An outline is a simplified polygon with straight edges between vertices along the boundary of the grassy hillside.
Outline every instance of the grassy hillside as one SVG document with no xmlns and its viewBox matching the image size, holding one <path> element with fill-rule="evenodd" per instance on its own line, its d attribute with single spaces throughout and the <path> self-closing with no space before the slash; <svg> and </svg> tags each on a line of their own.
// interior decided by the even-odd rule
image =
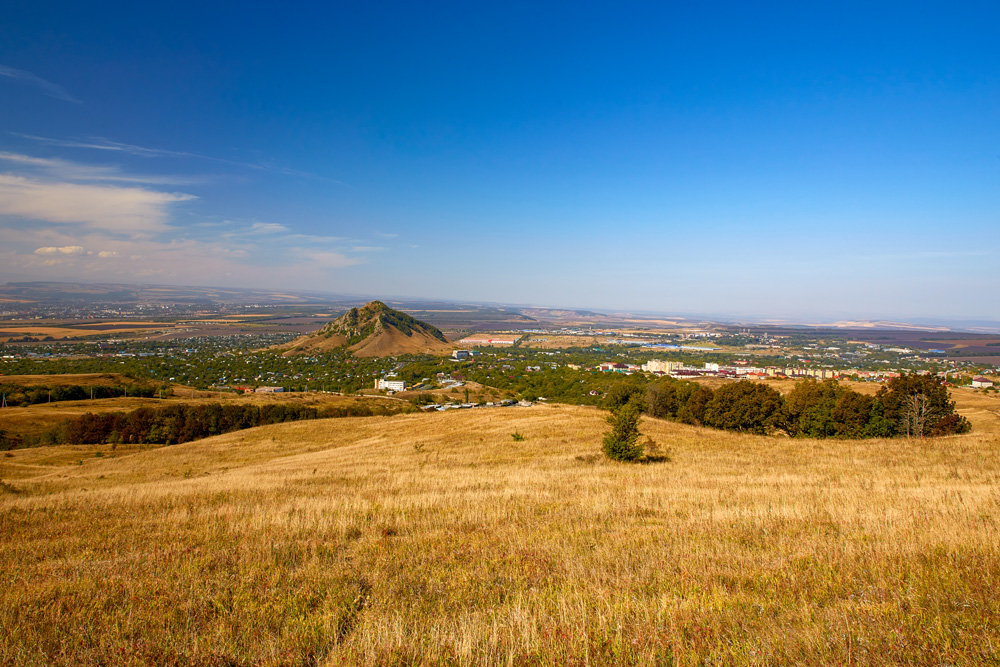
<svg viewBox="0 0 1000 667">
<path fill-rule="evenodd" d="M 55 447 L 16 451 L 0 459 L 0 559 L 0 664 L 154 663 L 373 664 L 420 663 L 494 664 L 723 663 L 981 664 L 1000 660 L 1000 453 L 994 407 L 981 408 L 979 433 L 930 440 L 816 441 L 747 436 L 645 420 L 642 429 L 672 453 L 670 463 L 640 466 L 614 464 L 595 457 L 605 425 L 600 411 L 580 407 L 547 406 L 286 423 L 155 450 Z"/>
</svg>

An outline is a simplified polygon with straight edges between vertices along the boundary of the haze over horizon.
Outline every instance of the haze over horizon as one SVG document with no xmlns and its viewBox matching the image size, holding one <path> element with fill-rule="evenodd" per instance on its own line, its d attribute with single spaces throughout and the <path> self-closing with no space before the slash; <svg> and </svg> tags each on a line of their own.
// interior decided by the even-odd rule
<svg viewBox="0 0 1000 667">
<path fill-rule="evenodd" d="M 996 3 L 842 3 L 831 9 L 781 3 L 686 6 L 646 3 L 617 7 L 585 2 L 570 9 L 529 4 L 333 5 L 301 12 L 187 4 L 98 6 L 17 2 L 7 5 L 0 26 L 0 282 L 34 280 L 110 281 L 253 287 L 578 307 L 803 319 L 997 319 L 1000 312 L 1000 48 L 994 35 L 1000 12 Z"/>
</svg>

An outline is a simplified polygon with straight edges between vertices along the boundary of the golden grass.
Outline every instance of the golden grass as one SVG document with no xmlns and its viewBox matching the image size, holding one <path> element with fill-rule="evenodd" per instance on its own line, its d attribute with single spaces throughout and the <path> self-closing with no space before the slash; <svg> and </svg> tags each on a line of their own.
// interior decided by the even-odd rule
<svg viewBox="0 0 1000 667">
<path fill-rule="evenodd" d="M 746 436 L 645 419 L 642 430 L 671 450 L 671 463 L 641 466 L 616 464 L 594 457 L 605 427 L 600 410 L 576 407 L 542 406 L 280 424 L 150 451 L 57 447 L 15 451 L 0 460 L 0 559 L 0 664 L 154 663 L 261 664 L 733 664 L 984 664 L 1000 660 L 1000 459 L 996 435 L 975 434 L 932 440 L 818 441 Z"/>
</svg>

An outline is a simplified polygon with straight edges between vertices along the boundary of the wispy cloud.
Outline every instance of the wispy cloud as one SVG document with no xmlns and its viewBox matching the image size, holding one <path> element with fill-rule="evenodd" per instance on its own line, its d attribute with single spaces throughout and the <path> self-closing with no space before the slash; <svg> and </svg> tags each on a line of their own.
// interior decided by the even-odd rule
<svg viewBox="0 0 1000 667">
<path fill-rule="evenodd" d="M 267 164 L 226 159 L 193 152 L 147 147 L 114 141 L 99 137 L 94 137 L 82 140 L 74 139 L 60 139 L 20 133 L 11 133 L 17 136 L 51 146 L 112 152 L 148 158 L 153 157 L 180 158 L 201 160 L 243 168 L 304 178 L 317 179 L 351 188 L 349 184 L 339 180 L 285 167 Z"/>
<path fill-rule="evenodd" d="M 163 176 L 124 174 L 118 166 L 88 165 L 57 158 L 43 158 L 10 152 L 0 151 L 0 161 L 59 179 L 79 181 L 133 183 L 151 185 L 188 185 L 201 182 L 201 179 Z"/>
<path fill-rule="evenodd" d="M 18 81 L 31 85 L 39 89 L 45 94 L 56 99 L 78 104 L 83 103 L 79 99 L 70 94 L 66 89 L 59 85 L 42 78 L 30 72 L 13 68 L 8 66 L 0 65 L 0 77 Z"/>
<path fill-rule="evenodd" d="M 322 235 L 304 234 L 299 233 L 289 235 L 289 240 L 296 243 L 308 243 L 313 245 L 340 244 L 346 242 L 350 242 L 344 237 L 326 236 Z"/>
<path fill-rule="evenodd" d="M 287 226 L 279 223 L 259 222 L 254 222 L 250 228 L 250 233 L 256 235 L 279 234 L 287 233 L 290 231 Z"/>
<path fill-rule="evenodd" d="M 197 281 L 224 284 L 253 284 L 271 280 L 326 282 L 346 268 L 367 262 L 365 254 L 380 249 L 369 240 L 296 233 L 290 224 L 256 220 L 182 223 L 171 215 L 176 204 L 195 199 L 193 195 L 158 186 L 180 182 L 173 179 L 132 174 L 117 166 L 98 165 L 0 150 L 0 197 L 0 274 L 53 279 L 70 276 L 76 279 L 111 279 L 124 273 L 140 280 Z"/>
<path fill-rule="evenodd" d="M 152 176 L 140 176 L 123 173 L 118 167 L 82 164 L 61 159 L 34 156 L 0 151 L 0 164 L 6 164 L 12 171 L 0 172 L 0 216 L 53 224 L 77 224 L 118 234 L 147 235 L 164 231 L 167 224 L 169 208 L 172 204 L 195 199 L 194 195 L 177 192 L 165 192 L 151 186 L 178 184 L 177 180 Z"/>
<path fill-rule="evenodd" d="M 350 267 L 364 263 L 364 259 L 333 248 L 303 247 L 269 243 L 268 237 L 263 237 L 255 244 L 235 244 L 229 239 L 216 238 L 197 239 L 180 237 L 174 227 L 169 233 L 148 237 L 128 237 L 111 234 L 103 230 L 66 226 L 6 227 L 0 224 L 0 274 L 5 280 L 15 276 L 49 280 L 63 279 L 84 280 L 115 280 L 126 274 L 135 280 L 209 284 L 229 284 L 251 286 L 283 284 L 327 284 Z"/>
<path fill-rule="evenodd" d="M 21 133 L 12 133 L 13 135 L 32 140 L 46 145 L 58 147 L 84 149 L 123 153 L 143 157 L 193 158 L 220 162 L 252 168 L 258 166 L 253 164 L 228 160 L 190 152 L 144 147 L 97 137 L 82 140 L 76 139 L 61 139 Z"/>
<path fill-rule="evenodd" d="M 8 174 L 0 174 L 0 216 L 11 216 L 53 223 L 79 223 L 91 228 L 130 234 L 147 234 L 161 231 L 165 228 L 170 204 L 196 199 L 191 194 L 160 192 L 144 188 L 86 184 L 43 180 Z"/>
<path fill-rule="evenodd" d="M 341 252 L 325 250 L 318 250 L 303 248 L 297 248 L 293 251 L 301 257 L 324 268 L 343 268 L 363 263 L 362 259 L 355 257 L 351 257 Z"/>
</svg>

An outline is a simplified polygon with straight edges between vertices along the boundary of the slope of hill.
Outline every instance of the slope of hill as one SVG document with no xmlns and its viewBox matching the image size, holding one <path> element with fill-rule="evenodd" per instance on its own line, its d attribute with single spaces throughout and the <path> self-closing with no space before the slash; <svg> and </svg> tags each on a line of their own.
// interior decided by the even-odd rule
<svg viewBox="0 0 1000 667">
<path fill-rule="evenodd" d="M 279 424 L 139 453 L 76 445 L 15 451 L 0 460 L 0 651 L 2 664 L 910 664 L 994 664 L 1000 656 L 1000 541 L 996 484 L 1000 466 L 995 436 L 974 433 L 933 442 L 911 439 L 832 442 L 742 435 L 644 419 L 642 431 L 672 450 L 670 463 L 626 466 L 598 458 L 604 413 L 586 407 L 540 406 Z"/>
<path fill-rule="evenodd" d="M 276 348 L 284 351 L 285 356 L 300 354 L 316 354 L 347 346 L 356 357 L 390 356 L 411 353 L 447 354 L 451 349 L 447 339 L 439 329 L 389 307 L 380 301 L 373 301 L 360 308 L 353 308 L 343 315 L 315 332 L 301 337 L 287 345 Z"/>
</svg>

